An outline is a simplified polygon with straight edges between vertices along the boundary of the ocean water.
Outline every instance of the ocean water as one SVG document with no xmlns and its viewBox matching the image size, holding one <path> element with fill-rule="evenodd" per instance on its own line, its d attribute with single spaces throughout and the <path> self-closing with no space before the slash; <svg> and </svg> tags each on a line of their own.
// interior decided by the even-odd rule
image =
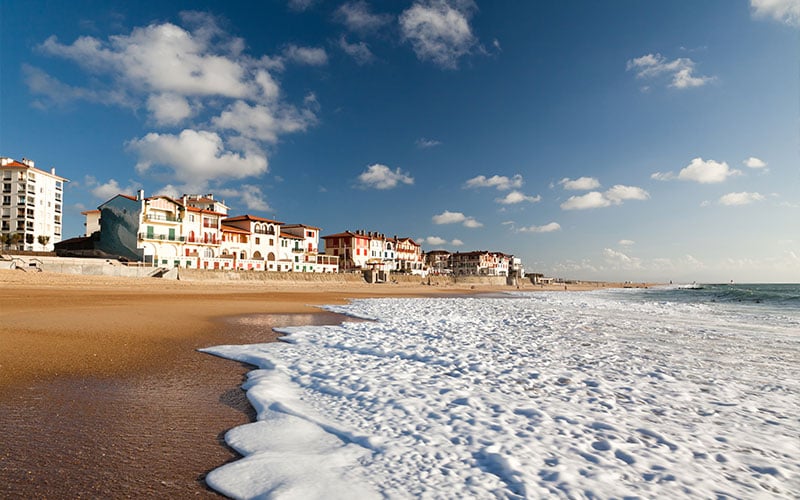
<svg viewBox="0 0 800 500">
<path fill-rule="evenodd" d="M 519 293 L 502 296 L 423 299 L 371 299 L 326 309 L 373 321 L 283 329 L 285 342 L 244 346 L 219 346 L 205 351 L 255 365 L 244 387 L 259 416 L 256 422 L 229 430 L 225 440 L 245 457 L 209 473 L 209 486 L 234 498 L 797 498 L 800 486 L 800 287 L 793 285 L 709 285 L 692 289 L 678 288 Z"/>
</svg>

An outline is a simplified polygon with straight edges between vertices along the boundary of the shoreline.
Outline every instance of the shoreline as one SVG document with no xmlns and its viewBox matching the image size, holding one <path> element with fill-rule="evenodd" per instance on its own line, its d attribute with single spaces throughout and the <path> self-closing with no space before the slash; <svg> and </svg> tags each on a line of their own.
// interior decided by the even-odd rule
<svg viewBox="0 0 800 500">
<path fill-rule="evenodd" d="M 196 350 L 214 345 L 271 342 L 278 338 L 272 327 L 340 323 L 345 317 L 319 309 L 323 304 L 341 304 L 357 298 L 449 296 L 518 290 L 509 286 L 433 286 L 402 284 L 179 281 L 165 281 L 154 278 L 125 278 L 0 271 L 0 390 L 0 413 L 7 415 L 0 427 L 4 442 L 0 452 L 0 495 L 35 497 L 219 495 L 207 488 L 202 478 L 211 470 L 239 456 L 224 444 L 223 435 L 228 429 L 252 421 L 254 414 L 240 386 L 250 367 Z M 528 284 L 522 291 L 541 290 Z"/>
</svg>

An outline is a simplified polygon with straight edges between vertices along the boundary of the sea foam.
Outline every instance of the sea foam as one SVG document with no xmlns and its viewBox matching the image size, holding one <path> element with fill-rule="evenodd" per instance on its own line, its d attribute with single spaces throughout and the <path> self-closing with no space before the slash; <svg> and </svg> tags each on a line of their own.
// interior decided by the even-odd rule
<svg viewBox="0 0 800 500">
<path fill-rule="evenodd" d="M 245 346 L 219 346 L 208 352 L 260 366 L 248 378 L 245 388 L 257 411 L 259 421 L 229 431 L 225 440 L 246 457 L 209 473 L 207 481 L 214 488 L 232 497 L 313 498 L 436 498 L 643 497 L 694 498 L 698 497 L 791 498 L 800 490 L 800 337 L 788 326 L 761 324 L 753 314 L 743 316 L 706 304 L 637 300 L 630 293 L 526 293 L 502 298 L 372 299 L 326 309 L 375 321 L 283 329 L 286 342 Z"/>
</svg>

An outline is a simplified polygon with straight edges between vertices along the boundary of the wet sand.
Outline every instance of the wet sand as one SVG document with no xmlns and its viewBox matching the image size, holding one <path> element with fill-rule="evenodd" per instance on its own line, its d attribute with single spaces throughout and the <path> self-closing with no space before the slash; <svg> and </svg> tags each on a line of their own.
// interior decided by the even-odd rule
<svg viewBox="0 0 800 500">
<path fill-rule="evenodd" d="M 274 326 L 339 323 L 343 317 L 323 312 L 314 305 L 341 303 L 353 298 L 385 296 L 434 296 L 506 290 L 510 287 L 435 287 L 403 285 L 184 282 L 0 271 L 0 498 L 67 498 L 218 497 L 203 483 L 205 473 L 237 457 L 222 441 L 225 430 L 253 420 L 254 414 L 240 386 L 249 367 L 196 351 L 202 347 L 275 341 Z"/>
</svg>

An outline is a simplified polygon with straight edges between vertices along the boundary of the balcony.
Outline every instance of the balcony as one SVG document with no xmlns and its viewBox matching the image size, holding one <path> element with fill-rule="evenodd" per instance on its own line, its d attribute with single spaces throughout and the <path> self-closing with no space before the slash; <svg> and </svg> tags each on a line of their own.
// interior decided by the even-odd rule
<svg viewBox="0 0 800 500">
<path fill-rule="evenodd" d="M 138 239 L 143 240 L 169 241 L 174 242 L 185 242 L 186 238 L 182 236 L 178 236 L 170 237 L 169 235 L 161 234 L 142 233 L 138 233 Z"/>
<path fill-rule="evenodd" d="M 291 249 L 292 253 L 297 253 L 301 254 L 304 253 L 304 249 L 300 248 L 293 248 Z"/>
<path fill-rule="evenodd" d="M 145 214 L 143 218 L 147 221 L 166 222 L 173 222 L 178 223 L 182 222 L 182 218 L 171 215 L 159 214 Z"/>
</svg>

